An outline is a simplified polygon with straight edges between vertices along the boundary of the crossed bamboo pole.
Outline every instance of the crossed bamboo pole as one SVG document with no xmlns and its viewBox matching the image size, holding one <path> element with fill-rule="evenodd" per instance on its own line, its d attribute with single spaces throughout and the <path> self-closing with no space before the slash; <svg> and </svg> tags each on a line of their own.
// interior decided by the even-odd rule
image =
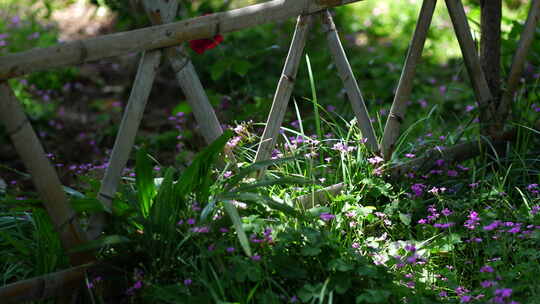
<svg viewBox="0 0 540 304">
<path fill-rule="evenodd" d="M 6 131 L 28 171 L 32 175 L 32 180 L 52 222 L 55 230 L 59 235 L 63 247 L 66 251 L 82 244 L 88 239 L 80 226 L 76 213 L 69 204 L 57 174 L 47 158 L 45 152 L 24 111 L 20 103 L 6 81 L 0 81 L 0 120 L 4 124 Z M 68 254 L 71 265 L 80 265 L 94 260 L 93 254 L 88 252 Z"/>
<path fill-rule="evenodd" d="M 57 175 L 53 168 L 45 157 L 43 149 L 25 115 L 19 102 L 6 82 L 0 81 L 0 119 L 6 127 L 7 132 L 28 169 L 33 176 L 33 180 L 52 220 L 55 228 L 59 232 L 63 247 L 68 249 L 81 244 L 86 238 L 79 226 L 74 212 L 67 203 Z M 79 268 L 72 268 L 51 275 L 55 277 L 52 284 L 47 284 L 50 277 L 39 277 L 19 282 L 0 288 L 0 295 L 9 295 L 15 292 L 19 295 L 25 294 L 20 290 L 37 291 L 23 296 L 25 300 L 44 299 L 58 294 L 70 284 L 83 278 Z M 540 0 L 533 0 L 530 9 L 527 21 L 512 66 L 505 95 L 509 104 L 517 87 L 519 76 L 522 72 L 525 59 L 530 49 L 540 14 Z M 462 50 L 466 46 L 474 46 L 463 8 L 459 0 L 446 0 Z M 489 90 L 486 90 L 482 83 L 483 74 L 471 73 L 476 70 L 477 53 L 470 53 L 464 55 L 468 70 L 472 77 L 476 95 L 486 101 L 490 99 Z M 472 157 L 477 151 L 478 143 L 472 142 L 449 147 L 444 153 L 449 160 L 465 157 Z M 7 69 L 6 59 L 17 59 L 19 64 L 24 57 L 9 55 L 0 58 L 0 79 L 4 79 L 11 75 L 21 75 L 32 70 Z M 422 164 L 429 163 L 432 156 L 428 155 L 426 157 L 406 164 L 392 167 L 396 178 L 409 170 L 417 170 Z M 70 261 L 75 265 L 80 265 L 93 260 L 93 256 L 87 253 L 75 253 L 70 255 Z M 316 195 L 322 200 L 326 199 L 326 193 L 338 193 L 343 187 L 342 183 L 328 187 Z M 313 202 L 313 198 L 306 197 L 299 201 L 303 205 Z M 48 66 L 43 64 L 33 69 L 40 70 Z M 42 51 L 37 50 L 32 53 L 43 55 Z M 307 5 L 308 11 L 314 7 Z M 44 293 L 42 285 L 47 287 Z M 79 58 L 78 63 L 85 60 Z M 69 53 L 69 48 L 63 51 Z M 203 38 L 197 36 L 192 39 Z M 37 176 L 46 178 L 39 179 Z"/>
<path fill-rule="evenodd" d="M 164 54 L 175 72 L 177 80 L 183 90 L 188 102 L 191 106 L 197 122 L 201 125 L 200 130 L 207 143 L 210 143 L 223 133 L 219 122 L 193 66 L 189 57 L 182 52 L 181 47 L 173 47 L 162 50 L 154 50 L 143 52 L 130 96 L 111 155 L 111 160 L 107 169 L 97 198 L 110 210 L 121 177 L 122 171 L 127 164 L 151 89 L 163 55 Z M 175 18 L 178 7 L 178 1 L 154 0 L 145 0 L 144 3 L 146 11 L 153 25 L 172 22 Z M 90 219 L 88 233 L 91 239 L 97 238 L 105 227 L 107 216 L 105 212 L 94 214 Z"/>
<path fill-rule="evenodd" d="M 382 143 L 382 153 L 386 161 L 391 159 L 404 117 L 406 108 L 406 103 L 410 97 L 412 89 L 412 82 L 415 75 L 416 66 L 421 55 L 434 10 L 436 0 L 424 0 L 410 48 L 407 57 L 405 65 L 384 131 Z M 455 34 L 458 40 L 462 54 L 474 91 L 477 100 L 480 106 L 486 110 L 481 113 L 482 116 L 481 121 L 489 121 L 494 115 L 494 111 L 490 102 L 493 99 L 483 71 L 481 67 L 475 44 L 472 36 L 463 5 L 461 0 L 445 0 L 446 6 L 452 22 Z"/>
<path fill-rule="evenodd" d="M 298 68 L 306 42 L 313 16 L 311 15 L 299 15 L 294 34 L 278 85 L 273 100 L 272 105 L 262 137 L 256 154 L 255 161 L 261 161 L 269 159 L 276 143 L 292 92 Z M 378 146 L 373 127 L 362 95 L 343 48 L 330 12 L 327 9 L 317 14 L 321 19 L 323 30 L 326 34 L 328 45 L 337 68 L 339 75 L 343 82 L 348 97 L 356 116 L 358 125 L 366 142 L 369 149 L 374 152 L 378 152 Z M 258 173 L 261 175 L 263 171 Z"/>
</svg>

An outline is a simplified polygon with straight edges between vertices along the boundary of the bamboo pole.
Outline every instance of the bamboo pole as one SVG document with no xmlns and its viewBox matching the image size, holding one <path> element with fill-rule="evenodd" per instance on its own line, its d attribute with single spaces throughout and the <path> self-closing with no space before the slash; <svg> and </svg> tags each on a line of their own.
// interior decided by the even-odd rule
<svg viewBox="0 0 540 304">
<path fill-rule="evenodd" d="M 524 29 L 520 38 L 519 44 L 513 60 L 510 72 L 507 81 L 506 89 L 503 94 L 498 110 L 502 115 L 503 118 L 507 117 L 510 110 L 510 105 L 519 84 L 519 81 L 524 69 L 524 64 L 531 47 L 536 31 L 537 26 L 540 18 L 540 0 L 532 0 L 527 19 Z"/>
<path fill-rule="evenodd" d="M 461 0 L 445 0 L 448 11 L 452 21 L 455 33 L 457 37 L 467 70 L 471 80 L 477 100 L 481 109 L 485 109 L 480 114 L 480 121 L 484 123 L 490 122 L 490 117 L 494 117 L 495 113 L 490 102 L 492 100 L 492 96 L 478 57 L 476 50 L 476 46 L 471 34 L 466 15 Z"/>
<path fill-rule="evenodd" d="M 4 123 L 6 130 L 23 162 L 31 175 L 34 184 L 43 202 L 62 243 L 63 248 L 67 250 L 82 244 L 86 241 L 86 235 L 81 229 L 75 212 L 68 203 L 68 202 L 57 174 L 46 157 L 44 150 L 39 141 L 19 102 L 8 84 L 4 81 L 0 81 L 0 120 Z M 68 254 L 72 265 L 79 265 L 94 260 L 92 254 L 85 252 Z"/>
<path fill-rule="evenodd" d="M 160 63 L 161 53 L 160 49 L 143 53 L 141 59 L 125 112 L 123 116 L 106 171 L 98 194 L 98 198 L 105 207 L 110 210 L 112 206 L 112 201 L 116 192 L 118 184 L 121 178 L 122 172 L 126 165 L 130 155 L 135 139 L 156 74 Z M 93 215 L 90 219 L 88 230 L 89 239 L 96 239 L 105 227 L 106 214 L 102 212 Z M 169 3 L 176 3 L 174 0 Z"/>
<path fill-rule="evenodd" d="M 288 102 L 292 93 L 296 76 L 307 38 L 312 20 L 312 15 L 300 15 L 297 20 L 295 31 L 293 37 L 281 76 L 277 86 L 269 116 L 255 157 L 255 162 L 266 160 L 270 158 L 273 147 L 274 148 L 287 108 Z"/>
<path fill-rule="evenodd" d="M 143 115 L 162 56 L 162 50 L 152 50 L 154 51 L 143 52 L 129 98 L 128 103 L 123 116 L 110 158 L 109 165 L 106 170 L 98 195 L 98 198 L 105 207 L 110 210 L 112 206 L 112 202 L 122 175 L 122 171 L 125 167 L 129 158 Z M 152 21 L 160 22 L 162 19 L 161 12 L 165 12 L 168 23 L 174 19 L 174 15 L 169 12 L 176 13 L 178 6 L 178 2 L 174 1 L 165 2 L 161 1 L 155 1 L 149 4 L 159 13 L 153 14 L 148 11 Z M 90 239 L 96 239 L 101 234 L 105 227 L 108 215 L 104 212 L 93 214 L 90 218 L 88 229 L 88 235 Z"/>
<path fill-rule="evenodd" d="M 262 24 L 281 21 L 303 14 L 309 14 L 325 9 L 363 0 L 275 0 L 267 2 L 233 10 L 199 17 L 163 25 L 149 27 L 132 31 L 118 33 L 92 38 L 58 44 L 47 48 L 39 48 L 0 57 L 0 79 L 5 79 L 51 68 L 79 64 L 87 62 L 134 52 L 174 46 L 186 41 L 211 37 L 219 33 L 227 33 Z"/>
<path fill-rule="evenodd" d="M 390 161 L 396 142 L 399 137 L 401 125 L 404 120 L 408 101 L 411 95 L 417 65 L 420 60 L 436 5 L 436 0 L 424 0 L 422 5 L 417 23 L 408 52 L 403 70 L 399 82 L 385 127 L 381 147 L 382 153 L 385 160 Z"/>
<path fill-rule="evenodd" d="M 220 123 L 196 72 L 191 60 L 178 48 L 170 48 L 165 51 L 165 54 L 176 75 L 176 78 L 182 90 L 186 96 L 188 103 L 191 107 L 196 120 L 199 125 L 199 130 L 203 136 L 207 144 L 209 144 L 219 137 L 223 132 Z M 232 157 L 232 152 L 226 151 L 229 157 Z"/>
<path fill-rule="evenodd" d="M 339 183 L 324 188 L 316 191 L 313 193 L 303 195 L 296 198 L 296 203 L 304 208 L 308 209 L 314 207 L 318 204 L 323 204 L 329 201 L 330 198 L 337 195 L 341 193 L 344 187 L 345 183 Z"/>
<path fill-rule="evenodd" d="M 55 297 L 67 297 L 71 295 L 74 289 L 78 288 L 85 277 L 85 273 L 88 268 L 95 266 L 95 264 L 87 264 L 72 268 L 17 282 L 0 287 L 0 298 L 4 304 L 17 303 L 42 300 Z"/>
<path fill-rule="evenodd" d="M 323 29 L 326 33 L 329 48 L 331 52 L 334 61 L 338 70 L 339 75 L 342 80 L 352 107 L 356 117 L 358 126 L 360 128 L 363 138 L 366 140 L 367 146 L 372 152 L 378 152 L 379 148 L 373 127 L 363 98 L 355 77 L 343 48 L 335 25 L 330 12 L 326 9 L 321 15 Z"/>
</svg>

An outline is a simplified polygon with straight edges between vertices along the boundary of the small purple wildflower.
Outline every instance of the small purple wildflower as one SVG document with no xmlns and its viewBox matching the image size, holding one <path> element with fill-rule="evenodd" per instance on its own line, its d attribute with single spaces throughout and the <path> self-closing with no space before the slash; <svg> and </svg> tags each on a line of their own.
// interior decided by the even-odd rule
<svg viewBox="0 0 540 304">
<path fill-rule="evenodd" d="M 414 193 L 416 197 L 419 197 L 423 195 L 424 190 L 427 186 L 423 184 L 419 183 L 415 184 L 414 183 L 411 187 L 411 189 Z"/>
<path fill-rule="evenodd" d="M 324 212 L 319 215 L 319 217 L 320 219 L 326 222 L 327 222 L 335 218 L 335 215 L 325 212 Z"/>
<path fill-rule="evenodd" d="M 493 273 L 494 271 L 493 267 L 492 267 L 488 265 L 485 265 L 481 267 L 479 271 L 482 273 Z"/>
</svg>

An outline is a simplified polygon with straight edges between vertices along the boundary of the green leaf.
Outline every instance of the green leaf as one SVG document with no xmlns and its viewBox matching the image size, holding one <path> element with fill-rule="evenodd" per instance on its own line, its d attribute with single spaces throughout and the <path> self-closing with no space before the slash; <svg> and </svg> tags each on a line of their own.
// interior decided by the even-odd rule
<svg viewBox="0 0 540 304">
<path fill-rule="evenodd" d="M 321 248 L 317 247 L 304 247 L 303 249 L 302 247 L 301 254 L 304 256 L 316 256 L 322 252 Z"/>
<path fill-rule="evenodd" d="M 154 197 L 156 193 L 156 188 L 154 183 L 152 162 L 146 151 L 144 149 L 140 149 L 137 153 L 136 158 L 136 181 L 139 207 L 141 214 L 144 218 L 148 217 L 152 203 Z"/>
<path fill-rule="evenodd" d="M 328 265 L 328 268 L 333 271 L 335 271 L 346 272 L 351 270 L 355 267 L 347 263 L 342 259 L 340 258 L 336 258 L 338 259 L 331 260 Z"/>
<path fill-rule="evenodd" d="M 30 256 L 31 249 L 24 245 L 26 243 L 11 237 L 12 236 L 8 233 L 1 231 L 0 232 L 0 237 L 4 238 L 11 245 L 24 256 Z"/>
<path fill-rule="evenodd" d="M 192 112 L 192 109 L 190 105 L 186 102 L 180 102 L 172 111 L 172 115 L 175 115 L 181 112 L 188 114 Z"/>
<path fill-rule="evenodd" d="M 273 210 L 277 210 L 282 212 L 287 215 L 292 216 L 296 218 L 301 218 L 303 215 L 297 210 L 292 207 L 282 203 L 277 202 L 271 198 L 254 193 L 246 192 L 240 193 L 234 192 L 222 194 L 217 198 L 220 200 L 229 200 L 246 201 L 254 203 L 260 205 L 265 206 Z"/>
<path fill-rule="evenodd" d="M 74 197 L 81 198 L 85 198 L 85 195 L 78 191 L 72 188 L 66 186 L 62 186 L 65 192 L 70 195 Z"/>
<path fill-rule="evenodd" d="M 391 292 L 386 290 L 378 290 L 368 289 L 361 295 L 356 297 L 356 303 L 388 303 L 387 301 L 391 294 Z"/>
<path fill-rule="evenodd" d="M 290 162 L 299 158 L 301 156 L 293 156 L 295 157 L 290 157 L 271 160 L 260 161 L 240 170 L 239 172 L 228 179 L 225 185 L 225 190 L 228 191 L 235 187 L 237 187 L 243 179 L 252 173 L 268 167 L 269 166 Z"/>
<path fill-rule="evenodd" d="M 75 247 L 69 250 L 68 253 L 72 253 L 92 250 L 110 245 L 112 245 L 130 242 L 132 241 L 127 238 L 119 235 L 111 235 L 105 236 L 100 238 L 96 240 L 90 241 L 83 244 Z"/>
<path fill-rule="evenodd" d="M 197 155 L 189 167 L 184 171 L 176 184 L 176 195 L 183 197 L 193 192 L 195 192 L 197 199 L 200 203 L 206 203 L 208 200 L 210 187 L 212 182 L 211 175 L 212 166 L 217 159 L 218 155 L 222 152 L 225 145 L 229 139 L 233 137 L 233 132 L 230 130 L 225 130 L 223 134 Z"/>
<path fill-rule="evenodd" d="M 232 192 L 245 192 L 253 190 L 261 187 L 279 185 L 288 185 L 299 184 L 303 185 L 310 184 L 315 184 L 315 182 L 311 180 L 305 178 L 289 177 L 280 177 L 282 178 L 270 179 L 264 179 L 255 183 L 250 184 L 240 185 L 232 190 Z"/>
<path fill-rule="evenodd" d="M 210 67 L 211 71 L 211 77 L 213 81 L 215 81 L 219 80 L 228 69 L 230 69 L 232 62 L 230 59 L 226 59 L 224 58 L 220 60 L 219 60 L 214 64 Z"/>
<path fill-rule="evenodd" d="M 224 206 L 225 210 L 231 219 L 235 228 L 240 243 L 247 256 L 251 256 L 251 250 L 249 242 L 246 234 L 242 226 L 241 218 L 237 210 L 233 204 L 228 201 L 224 201 Z"/>
<path fill-rule="evenodd" d="M 406 225 L 407 226 L 409 226 L 411 222 L 411 215 L 409 214 L 401 213 L 400 212 L 399 217 L 402 223 Z"/>
<path fill-rule="evenodd" d="M 245 76 L 247 73 L 253 66 L 249 61 L 241 60 L 235 60 L 233 64 L 232 65 L 232 70 L 237 74 L 241 76 Z"/>
</svg>

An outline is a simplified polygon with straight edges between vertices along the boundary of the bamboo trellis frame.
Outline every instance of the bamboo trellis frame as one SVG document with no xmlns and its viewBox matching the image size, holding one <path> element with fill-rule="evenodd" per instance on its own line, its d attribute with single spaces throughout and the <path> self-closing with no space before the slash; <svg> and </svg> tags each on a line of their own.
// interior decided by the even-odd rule
<svg viewBox="0 0 540 304">
<path fill-rule="evenodd" d="M 268 146 L 273 146 L 275 137 L 271 135 L 280 129 L 282 112 L 290 96 L 299 61 L 313 14 L 321 16 L 331 52 L 353 107 L 360 128 L 372 151 L 377 153 L 378 145 L 360 91 L 342 47 L 330 14 L 326 9 L 363 0 L 276 0 L 243 8 L 172 23 L 176 9 L 175 1 L 162 0 L 156 1 L 144 0 L 154 26 L 142 29 L 60 44 L 52 47 L 32 50 L 0 57 L 0 117 L 25 165 L 28 169 L 66 250 L 79 245 L 85 241 L 87 237 L 78 224 L 76 214 L 67 203 L 58 176 L 46 158 L 42 148 L 18 101 L 5 79 L 51 68 L 82 63 L 133 52 L 145 52 L 141 59 L 137 78 L 123 120 L 120 133 L 115 144 L 113 158 L 118 159 L 109 169 L 100 192 L 100 199 L 107 207 L 116 188 L 121 170 L 127 161 L 157 67 L 163 54 L 167 57 L 175 72 L 179 83 L 190 101 L 197 119 L 202 119 L 208 123 L 203 135 L 208 142 L 217 137 L 221 130 L 194 69 L 189 60 L 177 45 L 189 40 L 205 38 L 275 21 L 280 21 L 299 16 L 293 40 L 275 96 L 271 113 L 277 119 L 269 120 L 257 156 L 258 161 L 268 157 Z M 405 110 L 403 103 L 410 96 L 415 69 L 421 55 L 433 13 L 436 0 L 424 0 L 416 28 L 383 137 L 381 151 L 387 161 L 391 158 L 393 147 L 398 137 Z M 481 106 L 489 103 L 491 95 L 481 68 L 461 0 L 445 0 L 476 96 Z M 512 66 L 503 102 L 509 103 L 517 87 L 517 80 L 522 71 L 526 55 L 529 51 L 540 14 L 540 0 L 532 0 L 529 15 Z M 301 197 L 299 203 L 304 205 L 326 199 L 326 193 L 335 194 L 343 189 L 343 184 L 336 184 L 317 193 L 317 197 Z M 30 288 L 42 283 L 39 278 L 0 288 L 0 294 L 10 294 L 11 288 L 19 288 L 24 285 Z M 92 255 L 87 253 L 70 254 L 72 265 L 81 265 L 94 259 Z M 400 174 L 409 168 L 413 169 L 431 156 L 407 164 L 393 167 L 392 171 Z M 460 154 L 465 147 L 478 144 L 472 143 L 449 148 L 447 155 Z M 94 221 L 96 229 L 90 231 L 93 238 L 103 230 L 103 218 Z M 52 289 L 66 287 L 61 283 L 44 294 L 34 295 L 31 299 L 41 299 L 58 292 Z M 60 280 L 73 281 L 68 277 L 59 276 Z M 489 112 L 501 109 L 489 109 L 485 115 L 493 115 Z"/>
</svg>

